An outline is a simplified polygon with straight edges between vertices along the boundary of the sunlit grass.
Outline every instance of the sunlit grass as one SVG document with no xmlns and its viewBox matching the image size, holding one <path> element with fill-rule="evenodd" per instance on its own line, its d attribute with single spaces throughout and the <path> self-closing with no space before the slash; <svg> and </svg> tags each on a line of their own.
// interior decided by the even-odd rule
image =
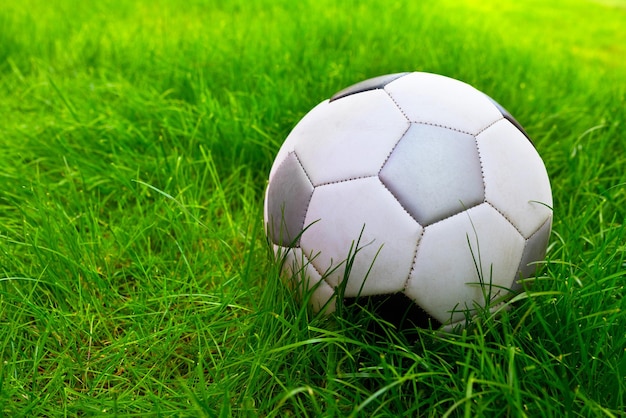
<svg viewBox="0 0 626 418">
<path fill-rule="evenodd" d="M 0 13 L 0 407 L 6 416 L 100 415 L 105 413 L 126 416 L 322 416 L 620 416 L 626 408 L 626 317 L 624 300 L 626 185 L 624 140 L 626 13 L 623 2 L 570 0 L 507 3 L 488 1 L 390 3 L 386 2 L 275 1 L 99 2 L 26 0 L 4 4 Z M 512 310 L 495 321 L 487 313 L 463 333 L 450 335 L 423 330 L 416 335 L 396 332 L 390 325 L 372 326 L 379 319 L 356 307 L 337 318 L 315 317 L 283 286 L 262 232 L 262 197 L 273 156 L 291 128 L 311 107 L 346 86 L 367 77 L 408 70 L 435 71 L 471 83 L 501 102 L 527 128 L 550 173 L 554 195 L 554 231 L 544 268 L 530 291 L 517 297 Z"/>
</svg>

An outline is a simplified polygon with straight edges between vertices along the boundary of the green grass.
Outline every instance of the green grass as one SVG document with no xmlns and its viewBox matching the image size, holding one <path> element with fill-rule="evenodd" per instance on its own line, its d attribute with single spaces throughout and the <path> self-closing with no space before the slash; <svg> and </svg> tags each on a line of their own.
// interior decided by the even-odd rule
<svg viewBox="0 0 626 418">
<path fill-rule="evenodd" d="M 25 0 L 3 4 L 0 15 L 0 410 L 5 416 L 400 416 L 623 416 L 626 409 L 626 231 L 626 146 L 623 135 L 626 118 L 626 2 L 584 0 L 524 1 L 509 5 L 490 0 L 422 2 L 354 1 L 134 1 Z M 297 303 L 279 281 L 279 266 L 273 262 L 262 230 L 262 198 L 268 172 L 277 149 L 295 123 L 315 104 L 355 81 L 381 74 L 415 70 L 437 72 L 469 82 L 498 100 L 527 128 L 550 173 L 554 196 L 554 230 L 544 269 L 533 285 L 497 323 L 486 316 L 458 336 L 420 330 L 417 341 L 386 326 L 381 334 L 369 332 L 373 319 L 365 312 L 352 312 L 348 318 L 317 318 Z"/>
</svg>

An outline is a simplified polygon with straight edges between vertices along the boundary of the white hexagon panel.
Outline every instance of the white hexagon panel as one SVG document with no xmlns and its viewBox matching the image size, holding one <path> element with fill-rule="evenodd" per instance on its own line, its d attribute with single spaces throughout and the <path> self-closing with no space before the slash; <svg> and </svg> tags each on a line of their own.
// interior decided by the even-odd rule
<svg viewBox="0 0 626 418">
<path fill-rule="evenodd" d="M 422 228 L 403 208 L 381 183 L 377 176 L 354 180 L 329 184 L 316 188 L 311 200 L 305 222 L 308 227 L 303 233 L 301 239 L 301 248 L 308 254 L 313 254 L 311 262 L 332 287 L 338 287 L 344 278 L 346 263 L 349 253 L 356 251 L 348 281 L 345 287 L 345 297 L 365 296 L 402 291 L 411 267 Z"/>
<path fill-rule="evenodd" d="M 418 72 L 394 80 L 388 84 L 384 88 L 401 109 L 411 122 L 440 126 L 471 134 L 477 134 L 491 124 L 504 117 L 488 96 L 471 86 L 460 81 L 434 74 Z"/>
<path fill-rule="evenodd" d="M 465 311 L 476 309 L 475 305 L 484 306 L 486 301 L 490 301 L 502 296 L 512 286 L 518 270 L 525 244 L 524 238 L 500 213 L 487 203 L 475 207 L 427 227 L 420 243 L 414 265 L 405 289 L 405 294 L 441 323 L 446 325 L 465 319 Z"/>
<path fill-rule="evenodd" d="M 521 125 L 497 102 L 468 84 L 447 77 L 425 73 L 397 73 L 366 80 L 341 91 L 317 106 L 300 121 L 284 142 L 271 169 L 264 204 L 265 229 L 273 248 L 287 251 L 284 273 L 315 310 L 334 311 L 337 294 L 350 299 L 391 300 L 396 310 L 424 313 L 412 323 L 449 326 L 460 322 L 497 298 L 522 289 L 519 279 L 533 275 L 544 258 L 552 223 L 552 199 L 548 175 L 542 160 Z"/>
<path fill-rule="evenodd" d="M 493 204 L 508 219 L 517 227 L 525 238 L 529 237 L 539 229 L 551 215 L 552 198 L 548 175 L 543 162 L 532 145 L 522 132 L 506 119 L 502 119 L 484 131 L 477 135 L 478 147 L 483 165 L 483 173 L 485 180 L 485 190 L 486 200 Z"/>
<path fill-rule="evenodd" d="M 409 123 L 400 110 L 383 90 L 372 90 L 356 95 L 348 96 L 336 101 L 323 103 L 305 117 L 290 136 L 296 136 L 297 140 L 293 145 L 314 186 L 327 183 L 376 175 L 392 149 L 408 128 Z"/>
</svg>

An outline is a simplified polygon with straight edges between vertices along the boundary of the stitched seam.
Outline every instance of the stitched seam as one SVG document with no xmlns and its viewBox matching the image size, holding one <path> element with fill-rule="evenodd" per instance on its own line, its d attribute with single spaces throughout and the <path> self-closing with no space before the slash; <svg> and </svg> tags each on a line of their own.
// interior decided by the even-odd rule
<svg viewBox="0 0 626 418">
<path fill-rule="evenodd" d="M 350 181 L 373 178 L 379 176 L 376 174 L 372 174 L 374 175 L 370 175 L 358 176 L 345 179 L 331 181 L 325 182 L 315 185 L 314 184 L 314 188 L 330 185 L 344 183 Z"/>
<path fill-rule="evenodd" d="M 385 89 L 384 90 L 387 95 L 388 95 L 395 105 L 399 110 L 408 122 L 410 123 L 412 122 L 408 116 L 404 111 L 402 108 L 390 93 Z"/>
<path fill-rule="evenodd" d="M 296 160 L 301 167 L 307 178 L 313 187 L 315 187 L 315 186 L 312 180 L 306 170 L 300 159 L 295 150 L 293 151 L 291 151 L 290 154 L 293 154 L 296 159 Z"/>
<path fill-rule="evenodd" d="M 314 270 L 320 277 L 320 281 L 323 281 L 328 287 L 334 291 L 335 287 L 330 283 L 329 283 L 327 279 L 330 276 L 326 273 L 322 273 L 314 263 L 314 259 L 319 256 L 320 252 L 311 257 L 307 255 L 301 245 L 297 246 L 301 251 L 303 259 L 302 261 L 304 264 L 300 267 L 305 270 L 307 265 L 311 266 Z M 332 264 L 327 270 L 327 272 L 333 269 Z M 303 262 L 306 258 L 306 263 Z"/>
<path fill-rule="evenodd" d="M 483 202 L 487 201 L 486 200 L 486 191 L 487 187 L 485 177 L 483 159 L 478 141 L 477 136 L 478 135 L 474 136 L 473 137 L 477 152 L 479 164 L 480 164 L 481 175 L 483 186 Z"/>
<path fill-rule="evenodd" d="M 418 237 L 414 252 L 413 259 L 409 273 L 404 283 L 402 293 L 406 292 L 408 288 L 408 283 L 411 278 L 412 275 L 415 270 L 415 267 L 419 250 L 420 244 L 425 232 L 425 228 L 423 227 L 422 226 L 421 232 Z M 424 309 L 425 311 L 425 308 L 421 308 Z"/>
<path fill-rule="evenodd" d="M 411 127 L 412 123 L 409 122 L 407 127 L 403 132 L 392 148 L 387 155 L 383 163 L 379 169 L 378 171 L 378 175 L 379 175 L 384 167 L 387 163 L 399 144 L 403 139 Z"/>
<path fill-rule="evenodd" d="M 315 186 L 297 154 L 295 150 L 292 152 L 297 162 L 300 166 L 305 174 L 307 179 L 313 188 L 308 198 L 308 201 L 302 218 L 300 230 L 302 235 L 304 231 L 305 223 L 308 213 L 313 194 L 315 190 Z M 297 244 L 299 245 L 302 237 L 300 234 L 300 237 Z"/>
<path fill-rule="evenodd" d="M 505 119 L 503 115 L 476 133 L 474 133 L 453 127 L 432 122 L 425 121 L 411 120 L 399 104 L 389 92 L 383 89 L 410 124 L 419 124 L 431 126 L 438 127 L 474 136 L 478 135 L 486 130 L 499 121 Z"/>
<path fill-rule="evenodd" d="M 395 201 L 399 202 L 398 203 L 401 207 L 416 223 L 424 228 L 416 218 L 411 214 L 400 200 L 387 186 L 378 176 L 378 179 L 381 185 L 388 191 Z"/>
<path fill-rule="evenodd" d="M 305 263 L 300 267 L 306 270 L 306 266 L 309 265 L 318 273 L 321 279 L 319 280 L 323 280 L 325 281 L 324 277 L 322 274 L 313 263 L 312 260 L 307 255 L 302 247 L 301 246 L 297 248 L 300 248 L 303 259 L 303 263 L 305 258 L 306 259 L 306 263 Z M 327 281 L 326 284 L 330 286 Z"/>
<path fill-rule="evenodd" d="M 474 134 L 468 131 L 463 130 L 456 128 L 440 124 L 432 122 L 422 121 L 411 121 L 411 123 L 416 124 L 431 126 L 447 129 L 460 133 L 462 133 L 468 135 L 474 136 Z"/>
<path fill-rule="evenodd" d="M 326 280 L 326 276 L 321 273 L 304 251 L 301 247 L 297 247 L 301 250 L 302 259 L 295 262 L 300 262 L 301 260 L 302 264 L 299 269 L 302 269 L 302 273 L 310 280 L 311 278 L 306 274 L 306 270 L 307 266 L 311 266 L 316 273 L 320 276 L 320 280 L 313 284 L 315 287 L 319 282 L 320 284 L 319 286 L 325 285 L 329 288 L 334 292 L 336 289 Z M 310 291 L 310 287 L 308 285 L 306 291 Z M 333 293 L 333 296 L 336 296 L 335 293 Z"/>
<path fill-rule="evenodd" d="M 475 136 L 477 136 L 484 132 L 491 127 L 501 121 L 507 119 L 503 117 L 502 117 L 489 124 L 485 127 L 476 133 Z"/>
<path fill-rule="evenodd" d="M 482 205 L 486 203 L 488 203 L 484 200 L 471 206 L 464 206 L 464 209 L 460 211 L 445 217 L 441 219 L 431 223 L 423 227 L 426 228 L 435 225 L 441 222 L 443 222 L 451 218 L 464 213 L 471 209 Z"/>
<path fill-rule="evenodd" d="M 528 246 L 529 241 L 547 224 L 551 221 L 551 217 L 548 217 L 537 229 L 537 230 L 532 233 L 529 237 L 525 239 L 524 247 L 522 253 L 522 257 L 518 266 L 517 273 L 521 272 L 522 268 L 523 257 L 525 253 Z"/>
<path fill-rule="evenodd" d="M 550 216 L 537 228 L 536 232 L 535 230 L 532 234 L 531 233 L 527 239 L 528 240 L 530 239 L 538 233 L 545 225 L 551 221 L 552 216 Z"/>
<path fill-rule="evenodd" d="M 525 239 L 524 235 L 521 231 L 506 214 L 499 209 L 490 202 L 486 201 L 485 203 L 492 207 L 495 210 L 512 226 L 513 226 L 515 230 L 519 233 L 522 238 Z"/>
</svg>

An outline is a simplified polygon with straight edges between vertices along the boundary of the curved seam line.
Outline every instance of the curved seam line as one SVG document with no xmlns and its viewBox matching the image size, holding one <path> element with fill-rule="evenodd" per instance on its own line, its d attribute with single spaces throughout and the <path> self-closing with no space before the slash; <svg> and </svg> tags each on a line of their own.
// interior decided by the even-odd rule
<svg viewBox="0 0 626 418">
<path fill-rule="evenodd" d="M 377 175 L 381 175 L 380 174 L 385 166 L 388 162 L 391 156 L 394 152 L 407 133 L 411 127 L 412 123 L 410 122 L 409 122 L 407 127 L 396 142 L 387 155 L 383 163 L 379 169 Z"/>
<path fill-rule="evenodd" d="M 529 237 L 525 239 L 524 247 L 522 252 L 522 256 L 518 265 L 517 273 L 521 273 L 522 265 L 522 264 L 525 252 L 528 246 L 529 241 L 547 224 L 551 221 L 551 217 L 550 215 L 537 229 L 537 230 L 532 233 Z"/>
<path fill-rule="evenodd" d="M 491 123 L 487 125 L 487 126 L 480 130 L 475 134 L 473 135 L 477 136 L 481 134 L 487 130 L 494 125 L 500 122 L 500 121 L 507 120 L 503 115 L 501 118 L 497 119 Z"/>
<path fill-rule="evenodd" d="M 429 126 L 437 127 L 450 130 L 468 135 L 475 136 L 475 134 L 471 133 L 471 132 L 456 128 L 432 122 L 423 121 L 419 121 L 415 120 L 417 121 L 410 121 L 411 123 Z"/>
<path fill-rule="evenodd" d="M 483 200 L 473 205 L 468 207 L 464 205 L 464 209 L 451 215 L 449 215 L 441 219 L 426 225 L 424 228 L 427 228 L 449 219 L 458 215 L 465 213 L 470 209 L 477 207 L 486 203 L 489 203 L 485 201 L 487 200 Z"/>
<path fill-rule="evenodd" d="M 477 133 L 474 133 L 460 129 L 445 125 L 432 122 L 413 120 L 411 120 L 390 92 L 385 89 L 386 85 L 383 89 L 391 99 L 400 111 L 410 124 L 419 124 L 438 127 L 451 130 L 469 135 L 476 136 L 480 134 L 489 128 L 496 123 L 506 118 L 501 114 L 500 118 L 497 119 L 478 131 Z"/>
<path fill-rule="evenodd" d="M 532 234 L 531 233 L 527 239 L 528 240 L 532 238 L 534 236 L 552 219 L 552 215 L 550 215 Z"/>
<path fill-rule="evenodd" d="M 325 182 L 312 186 L 315 188 L 330 185 L 343 183 L 351 181 L 359 180 L 364 179 L 373 178 L 378 176 L 378 174 L 374 174 L 370 175 L 366 175 L 348 178 L 346 179 L 330 181 Z"/>
<path fill-rule="evenodd" d="M 480 165 L 481 175 L 483 186 L 483 202 L 487 201 L 486 200 L 486 191 L 487 187 L 486 182 L 484 170 L 483 158 L 481 153 L 480 146 L 478 142 L 477 135 L 473 136 L 476 150 L 477 152 L 478 160 Z"/>
<path fill-rule="evenodd" d="M 323 274 L 321 273 L 309 258 L 304 251 L 304 249 L 300 246 L 301 254 L 302 252 L 302 257 L 306 259 L 306 264 L 301 267 L 305 268 L 307 264 L 311 266 L 320 277 L 320 281 L 325 281 Z M 325 284 L 332 288 L 328 282 Z"/>
<path fill-rule="evenodd" d="M 524 240 L 527 240 L 522 232 L 513 222 L 507 215 L 486 199 L 485 203 L 492 207 L 497 212 L 513 227 Z"/>
<path fill-rule="evenodd" d="M 305 211 L 304 212 L 301 223 L 300 231 L 302 231 L 299 240 L 298 238 L 298 243 L 300 243 L 304 229 L 306 219 L 310 207 L 310 203 L 312 199 L 313 194 L 315 190 L 315 186 L 312 181 L 295 150 L 292 151 L 297 163 L 299 164 L 307 179 L 311 185 L 313 189 L 309 195 Z"/>
<path fill-rule="evenodd" d="M 407 297 L 406 292 L 408 288 L 408 283 L 411 278 L 412 274 L 415 270 L 415 267 L 419 250 L 420 244 L 425 232 L 425 228 L 423 226 L 417 240 L 414 252 L 412 264 L 407 277 L 403 285 L 402 291 Z M 412 297 L 408 297 L 415 303 L 417 303 Z M 425 312 L 426 308 L 421 307 Z M 427 313 L 432 316 L 428 311 Z"/>
<path fill-rule="evenodd" d="M 314 257 L 310 258 L 305 252 L 301 245 L 298 247 L 301 251 L 303 256 L 306 260 L 307 264 L 311 266 L 314 270 L 320 277 L 320 281 L 323 281 L 334 293 L 336 288 L 327 280 L 328 274 L 321 272 L 313 262 L 313 259 L 317 257 L 322 252 L 318 252 Z M 332 264 L 329 268 L 329 271 L 332 267 Z M 306 266 L 301 266 L 304 267 Z"/>
<path fill-rule="evenodd" d="M 423 229 L 425 227 L 421 225 L 421 224 L 407 209 L 400 200 L 387 186 L 378 176 L 378 179 L 383 188 L 389 192 L 389 193 L 393 198 L 410 217 L 412 219 Z"/>
<path fill-rule="evenodd" d="M 409 124 L 409 126 L 412 122 L 408 116 L 399 104 L 394 98 L 389 91 L 387 91 L 384 87 L 383 89 L 385 92 L 389 97 L 405 118 Z M 383 86 L 386 87 L 387 85 Z"/>
</svg>

